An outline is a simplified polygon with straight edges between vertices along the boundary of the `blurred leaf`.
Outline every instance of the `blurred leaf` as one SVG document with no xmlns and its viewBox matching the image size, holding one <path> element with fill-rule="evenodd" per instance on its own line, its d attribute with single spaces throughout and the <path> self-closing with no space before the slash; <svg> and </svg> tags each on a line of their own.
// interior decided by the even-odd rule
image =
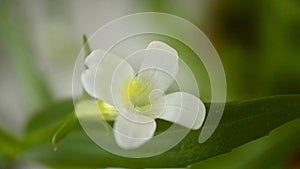
<svg viewBox="0 0 300 169">
<path fill-rule="evenodd" d="M 52 98 L 51 94 L 47 87 L 48 87 L 44 81 L 40 73 L 36 68 L 36 57 L 34 57 L 29 45 L 30 44 L 26 38 L 25 31 L 24 23 L 21 22 L 25 20 L 21 14 L 15 9 L 15 5 L 20 2 L 14 1 L 2 1 L 0 7 L 0 42 L 9 56 L 12 61 L 18 79 L 18 86 L 20 90 L 22 98 L 26 106 L 27 111 L 31 112 L 43 107 L 44 106 L 49 103 Z"/>
<path fill-rule="evenodd" d="M 51 140 L 51 138 L 60 125 L 62 124 L 73 111 L 73 101 L 71 100 L 65 100 L 67 101 L 62 101 L 53 103 L 48 106 L 47 106 L 42 110 L 37 112 L 28 122 L 25 133 L 25 139 L 27 146 L 33 145 L 37 143 L 42 142 L 46 140 Z"/>
<path fill-rule="evenodd" d="M 14 162 L 14 160 L 16 160 L 18 154 L 22 151 L 23 147 L 22 143 L 18 140 L 12 136 L 1 129 L 0 130 L 0 168 L 9 168 L 10 164 Z"/>
<path fill-rule="evenodd" d="M 287 166 L 291 157 L 296 151 L 300 149 L 300 119 L 293 121 L 288 123 L 276 129 L 270 133 L 270 135 L 246 144 L 238 148 L 227 154 L 222 155 L 191 165 L 190 169 L 207 168 L 211 168 L 234 169 L 245 169 L 262 168 L 266 169 L 281 168 L 287 168 Z"/>
<path fill-rule="evenodd" d="M 0 152 L 0 167 L 1 169 L 4 168 L 2 169 L 9 168 L 7 166 L 9 165 L 12 160 L 12 159 L 9 158 L 5 155 L 1 153 L 3 152 Z"/>
<path fill-rule="evenodd" d="M 185 139 L 172 149 L 165 153 L 151 158 L 135 159 L 121 157 L 111 154 L 94 144 L 85 134 L 82 130 L 77 130 L 71 134 L 61 143 L 59 152 L 53 152 L 50 140 L 42 144 L 35 147 L 25 154 L 24 158 L 37 160 L 54 167 L 112 167 L 184 167 L 190 164 L 221 154 L 229 152 L 233 149 L 248 142 L 267 135 L 273 129 L 287 122 L 300 117 L 300 95 L 291 95 L 289 96 L 277 96 L 237 103 L 227 103 L 223 117 L 217 129 L 210 139 L 203 144 L 199 144 L 198 141 L 200 130 L 190 132 Z M 158 126 L 161 124 L 158 121 Z M 168 140 L 161 140 L 163 142 Z"/>
<path fill-rule="evenodd" d="M 13 160 L 20 151 L 21 149 L 21 145 L 19 141 L 17 140 L 12 136 L 7 133 L 1 129 L 0 130 L 0 168 L 8 163 Z"/>
</svg>

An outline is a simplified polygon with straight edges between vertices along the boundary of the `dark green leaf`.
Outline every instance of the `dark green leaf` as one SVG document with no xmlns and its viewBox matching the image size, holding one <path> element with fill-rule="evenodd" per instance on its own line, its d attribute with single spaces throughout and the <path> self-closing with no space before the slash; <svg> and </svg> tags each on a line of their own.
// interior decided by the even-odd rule
<svg viewBox="0 0 300 169">
<path fill-rule="evenodd" d="M 272 130 L 285 123 L 300 117 L 300 95 L 291 95 L 289 96 L 277 96 L 237 103 L 230 103 L 226 104 L 224 115 L 215 133 L 203 144 L 198 144 L 198 138 L 201 131 L 191 131 L 184 140 L 175 147 L 163 154 L 150 158 L 136 159 L 124 158 L 111 154 L 94 144 L 85 134 L 82 130 L 77 130 L 69 135 L 66 139 L 62 141 L 58 152 L 53 152 L 51 141 L 46 142 L 31 149 L 24 157 L 31 159 L 38 160 L 48 165 L 58 167 L 113 167 L 135 167 L 139 168 L 148 167 L 185 167 L 193 163 L 213 157 L 217 155 L 226 153 L 239 146 L 256 139 L 267 135 Z M 158 121 L 158 126 L 162 123 Z"/>
<path fill-rule="evenodd" d="M 283 125 L 273 131 L 267 136 L 246 144 L 236 149 L 229 153 L 222 155 L 191 165 L 190 169 L 207 168 L 211 168 L 234 169 L 246 169 L 261 168 L 265 169 L 282 168 L 292 168 L 287 166 L 292 164 L 291 163 L 292 156 L 296 154 L 300 149 L 300 119 L 298 119 Z"/>
</svg>

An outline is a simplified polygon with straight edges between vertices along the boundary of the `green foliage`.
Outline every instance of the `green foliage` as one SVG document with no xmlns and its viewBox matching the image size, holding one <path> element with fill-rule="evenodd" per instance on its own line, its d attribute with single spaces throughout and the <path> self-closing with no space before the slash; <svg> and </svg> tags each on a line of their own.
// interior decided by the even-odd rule
<svg viewBox="0 0 300 169">
<path fill-rule="evenodd" d="M 195 169 L 202 168 L 206 169 L 214 168 L 218 168 L 222 165 L 222 169 L 246 169 L 261 168 L 265 169 L 284 168 L 292 168 L 290 165 L 292 157 L 300 147 L 299 143 L 300 141 L 300 118 L 289 123 L 285 124 L 271 132 L 268 136 L 258 139 L 252 142 L 246 144 L 233 150 L 232 152 L 209 159 L 190 166 L 191 169 Z"/>
<path fill-rule="evenodd" d="M 60 141 L 67 136 L 67 134 L 73 130 L 74 130 L 75 126 L 78 124 L 79 124 L 76 116 L 75 113 L 71 113 L 67 120 L 63 123 L 55 133 L 52 138 L 52 142 L 55 152 L 57 149 L 57 145 L 59 142 Z"/>
<path fill-rule="evenodd" d="M 196 162 L 229 152 L 233 149 L 248 142 L 267 135 L 272 130 L 285 123 L 300 117 L 300 95 L 290 96 L 278 96 L 254 100 L 238 103 L 230 103 L 226 104 L 224 115 L 216 131 L 208 141 L 202 144 L 198 144 L 198 138 L 201 130 L 190 132 L 185 139 L 172 149 L 165 153 L 151 158 L 135 159 L 124 158 L 111 154 L 100 148 L 89 139 L 80 127 L 75 127 L 76 129 L 60 143 L 58 151 L 54 153 L 52 145 L 50 140 L 46 140 L 44 143 L 35 145 L 28 151 L 24 154 L 24 158 L 32 160 L 37 160 L 51 166 L 60 167 L 113 167 L 184 167 Z M 70 126 L 65 123 L 56 134 L 56 138 L 59 134 L 61 139 L 53 139 L 59 141 L 66 135 L 66 131 L 70 131 Z M 165 125 L 166 122 L 158 121 L 158 126 Z M 68 121 L 75 124 L 70 118 Z M 60 136 L 59 132 L 64 132 Z M 98 133 L 104 135 L 106 133 Z M 178 132 L 182 131 L 179 128 Z"/>
<path fill-rule="evenodd" d="M 6 160 L 11 159 L 16 156 L 16 155 L 19 151 L 20 144 L 18 140 L 17 140 L 13 137 L 4 131 L 0 129 L 0 159 L 0 163 L 6 159 Z"/>
<path fill-rule="evenodd" d="M 67 100 L 65 101 L 55 102 L 50 104 L 42 109 L 41 111 L 37 111 L 34 115 L 29 121 L 26 127 L 25 134 L 23 139 L 18 140 L 4 131 L 0 129 L 0 168 L 4 167 L 15 160 L 20 159 L 23 153 L 36 146 L 44 143 L 50 141 L 55 132 L 64 121 L 70 116 L 73 111 L 73 100 Z"/>
<path fill-rule="evenodd" d="M 50 105 L 45 107 L 42 111 L 37 112 L 29 121 L 26 128 L 25 133 L 25 140 L 26 147 L 30 147 L 41 142 L 47 141 L 51 139 L 54 133 L 58 128 L 65 120 L 70 115 L 73 110 L 73 101 L 71 100 L 67 100 L 65 101 L 55 102 Z"/>
<path fill-rule="evenodd" d="M 24 33 L 26 28 L 22 22 L 27 20 L 19 16 L 23 15 L 15 6 L 20 1 L 2 1 L 0 7 L 0 42 L 3 47 L 3 53 L 9 55 L 15 71 L 19 89 L 28 112 L 43 107 L 43 109 L 35 113 L 28 123 L 24 138 L 18 140 L 4 131 L 0 130 L 0 168 L 13 168 L 13 164 L 16 159 L 38 161 L 50 166 L 65 168 L 127 167 L 135 168 L 148 167 L 184 167 L 190 165 L 190 168 L 226 168 L 230 169 L 275 168 L 285 168 L 292 155 L 299 149 L 300 135 L 300 104 L 300 95 L 293 95 L 272 97 L 237 103 L 227 103 L 222 121 L 211 138 L 203 144 L 198 144 L 197 140 L 201 130 L 193 131 L 178 145 L 169 151 L 157 157 L 142 159 L 131 159 L 115 156 L 100 148 L 89 139 L 81 128 L 73 112 L 73 102 L 70 100 L 52 103 L 51 94 L 35 66 L 35 59 L 30 44 Z M 245 98 L 284 93 L 299 93 L 299 57 L 295 57 L 299 50 L 299 18 L 298 1 L 267 1 L 260 4 L 256 2 L 244 2 L 234 0 L 218 4 L 222 10 L 213 11 L 221 11 L 212 22 L 216 24 L 209 25 L 207 33 L 211 32 L 211 38 L 219 51 L 227 74 L 227 80 L 229 85 L 228 96 L 229 100 L 238 100 Z M 180 49 L 179 53 L 182 59 L 191 66 L 192 71 L 197 75 L 201 96 L 209 100 L 210 90 L 206 88 L 210 82 L 205 73 L 201 74 L 203 66 L 198 64 L 195 56 L 184 46 L 171 41 L 166 41 Z M 165 130 L 171 123 L 159 120 L 157 134 Z M 152 7 L 156 11 L 164 11 L 164 5 L 158 1 L 154 1 Z M 85 36 L 83 36 L 84 49 L 87 56 L 91 51 Z M 59 145 L 57 153 L 52 149 Z"/>
</svg>

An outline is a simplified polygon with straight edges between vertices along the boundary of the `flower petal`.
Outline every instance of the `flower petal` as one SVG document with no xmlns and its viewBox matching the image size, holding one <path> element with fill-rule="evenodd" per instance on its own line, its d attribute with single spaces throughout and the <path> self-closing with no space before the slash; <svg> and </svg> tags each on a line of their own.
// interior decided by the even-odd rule
<svg viewBox="0 0 300 169">
<path fill-rule="evenodd" d="M 144 59 L 140 67 L 138 78 L 142 79 L 142 81 L 148 81 L 149 85 L 150 86 L 154 89 L 160 89 L 164 91 L 170 86 L 174 79 L 178 71 L 178 55 L 176 51 L 176 50 L 164 43 L 159 41 L 152 41 L 148 46 L 144 54 Z"/>
<path fill-rule="evenodd" d="M 164 96 L 159 99 L 155 100 L 157 101 L 152 102 L 151 106 L 153 107 L 152 110 L 161 110 L 160 114 L 158 118 L 160 118 L 168 121 L 173 122 L 188 128 L 195 129 L 199 129 L 201 126 L 205 118 L 205 107 L 201 100 L 198 98 L 188 93 L 182 92 L 176 92 Z"/>
<path fill-rule="evenodd" d="M 156 128 L 156 124 L 154 120 L 149 118 L 150 119 L 146 122 L 144 121 L 146 117 L 141 115 L 135 114 L 135 120 L 129 119 L 126 118 L 121 115 L 118 116 L 114 124 L 114 135 L 116 142 L 121 148 L 126 149 L 132 149 L 137 148 L 141 146 L 149 140 L 151 139 L 154 134 Z M 143 122 L 138 121 L 141 118 Z"/>
<path fill-rule="evenodd" d="M 81 78 L 83 85 L 84 89 L 93 97 L 97 98 L 106 102 L 112 105 L 115 105 L 113 99 L 113 95 L 117 95 L 121 93 L 116 90 L 122 86 L 125 86 L 128 81 L 134 76 L 134 72 L 132 68 L 123 58 L 118 56 L 111 53 L 107 53 L 101 50 L 95 50 L 87 57 L 85 62 L 88 67 L 88 69 L 83 72 Z"/>
</svg>

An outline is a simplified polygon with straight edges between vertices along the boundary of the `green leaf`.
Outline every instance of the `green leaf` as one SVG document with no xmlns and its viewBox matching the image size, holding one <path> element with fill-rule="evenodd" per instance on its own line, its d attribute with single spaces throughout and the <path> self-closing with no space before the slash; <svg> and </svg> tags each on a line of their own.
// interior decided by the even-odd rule
<svg viewBox="0 0 300 169">
<path fill-rule="evenodd" d="M 42 110 L 35 113 L 33 117 L 28 121 L 25 132 L 25 136 L 24 140 L 27 147 L 29 147 L 41 142 L 43 142 L 47 140 L 51 140 L 51 139 L 53 135 L 61 124 L 67 119 L 74 110 L 73 101 L 71 100 L 67 100 L 65 101 L 61 101 L 52 103 L 47 106 Z"/>
<path fill-rule="evenodd" d="M 83 36 L 83 45 L 85 53 L 85 56 L 88 56 L 91 52 L 91 51 L 87 38 L 85 34 Z"/>
<path fill-rule="evenodd" d="M 82 41 L 85 54 L 85 57 L 89 55 L 91 53 L 91 49 L 90 46 L 88 42 L 88 40 L 85 34 L 83 34 Z M 90 98 L 89 94 L 84 90 L 82 93 L 81 98 L 81 100 L 85 100 Z M 87 68 L 86 66 L 85 68 Z"/>
<path fill-rule="evenodd" d="M 79 124 L 76 116 L 74 112 L 68 117 L 68 118 L 59 128 L 55 133 L 52 138 L 52 143 L 55 151 L 57 151 L 57 144 L 69 134 L 67 133 L 70 133 L 73 129 L 74 131 L 75 126 Z"/>
<path fill-rule="evenodd" d="M 288 96 L 278 96 L 259 99 L 237 103 L 227 103 L 225 109 L 222 120 L 212 137 L 202 144 L 198 144 L 198 138 L 201 130 L 192 131 L 176 146 L 164 154 L 149 158 L 137 159 L 126 158 L 114 155 L 100 148 L 89 139 L 81 129 L 73 131 L 66 139 L 61 142 L 59 151 L 53 152 L 52 146 L 50 140 L 33 148 L 24 155 L 24 158 L 37 160 L 54 167 L 74 167 L 78 168 L 91 167 L 128 167 L 133 168 L 154 167 L 185 167 L 193 163 L 212 157 L 229 152 L 233 149 L 258 138 L 268 135 L 269 132 L 283 124 L 300 117 L 300 95 L 290 95 Z M 158 126 L 161 126 L 162 122 L 158 120 Z M 163 142 L 169 140 L 161 140 Z"/>
<path fill-rule="evenodd" d="M 1 129 L 0 130 L 0 168 L 4 168 L 4 166 L 15 159 L 16 155 L 20 152 L 21 148 L 21 145 L 19 141 L 12 136 Z"/>
<path fill-rule="evenodd" d="M 62 116 L 64 117 L 65 113 L 70 113 L 74 106 L 73 107 L 73 102 L 69 101 L 64 101 L 66 102 L 56 103 L 59 104 L 63 104 L 61 105 L 55 105 L 55 104 L 50 106 L 50 112 L 48 108 L 45 114 L 45 112 L 37 113 L 39 114 L 35 117 L 33 119 L 29 124 L 28 126 L 28 130 L 32 129 L 33 128 L 39 128 L 39 127 L 34 125 L 39 125 L 36 121 L 42 117 L 39 116 L 46 117 L 47 112 L 51 113 L 51 109 L 59 109 L 53 111 L 57 113 L 55 113 L 51 116 L 53 120 L 49 123 L 54 123 L 54 127 L 58 124 L 55 122 L 57 118 L 62 118 Z M 74 112 L 69 115 L 69 116 L 67 120 L 59 127 L 52 138 L 52 143 L 54 147 L 54 151 L 55 149 L 56 151 L 58 142 L 64 138 L 69 132 L 73 130 L 76 125 L 78 125 L 78 123 L 77 118 Z M 84 33 L 82 40 L 85 53 L 85 56 L 90 55 L 91 51 L 86 35 Z M 84 91 L 83 90 L 82 98 L 80 99 L 85 99 L 90 98 L 88 94 Z M 62 110 L 58 108 L 66 109 L 67 110 Z M 59 113 L 61 114 L 56 114 Z"/>
<path fill-rule="evenodd" d="M 283 125 L 273 131 L 267 136 L 246 144 L 235 149 L 232 152 L 225 154 L 199 162 L 190 166 L 191 169 L 206 168 L 211 168 L 234 169 L 246 169 L 261 168 L 265 169 L 282 168 L 292 168 L 287 166 L 291 161 L 293 155 L 295 155 L 300 148 L 300 119 L 298 119 Z"/>
</svg>

